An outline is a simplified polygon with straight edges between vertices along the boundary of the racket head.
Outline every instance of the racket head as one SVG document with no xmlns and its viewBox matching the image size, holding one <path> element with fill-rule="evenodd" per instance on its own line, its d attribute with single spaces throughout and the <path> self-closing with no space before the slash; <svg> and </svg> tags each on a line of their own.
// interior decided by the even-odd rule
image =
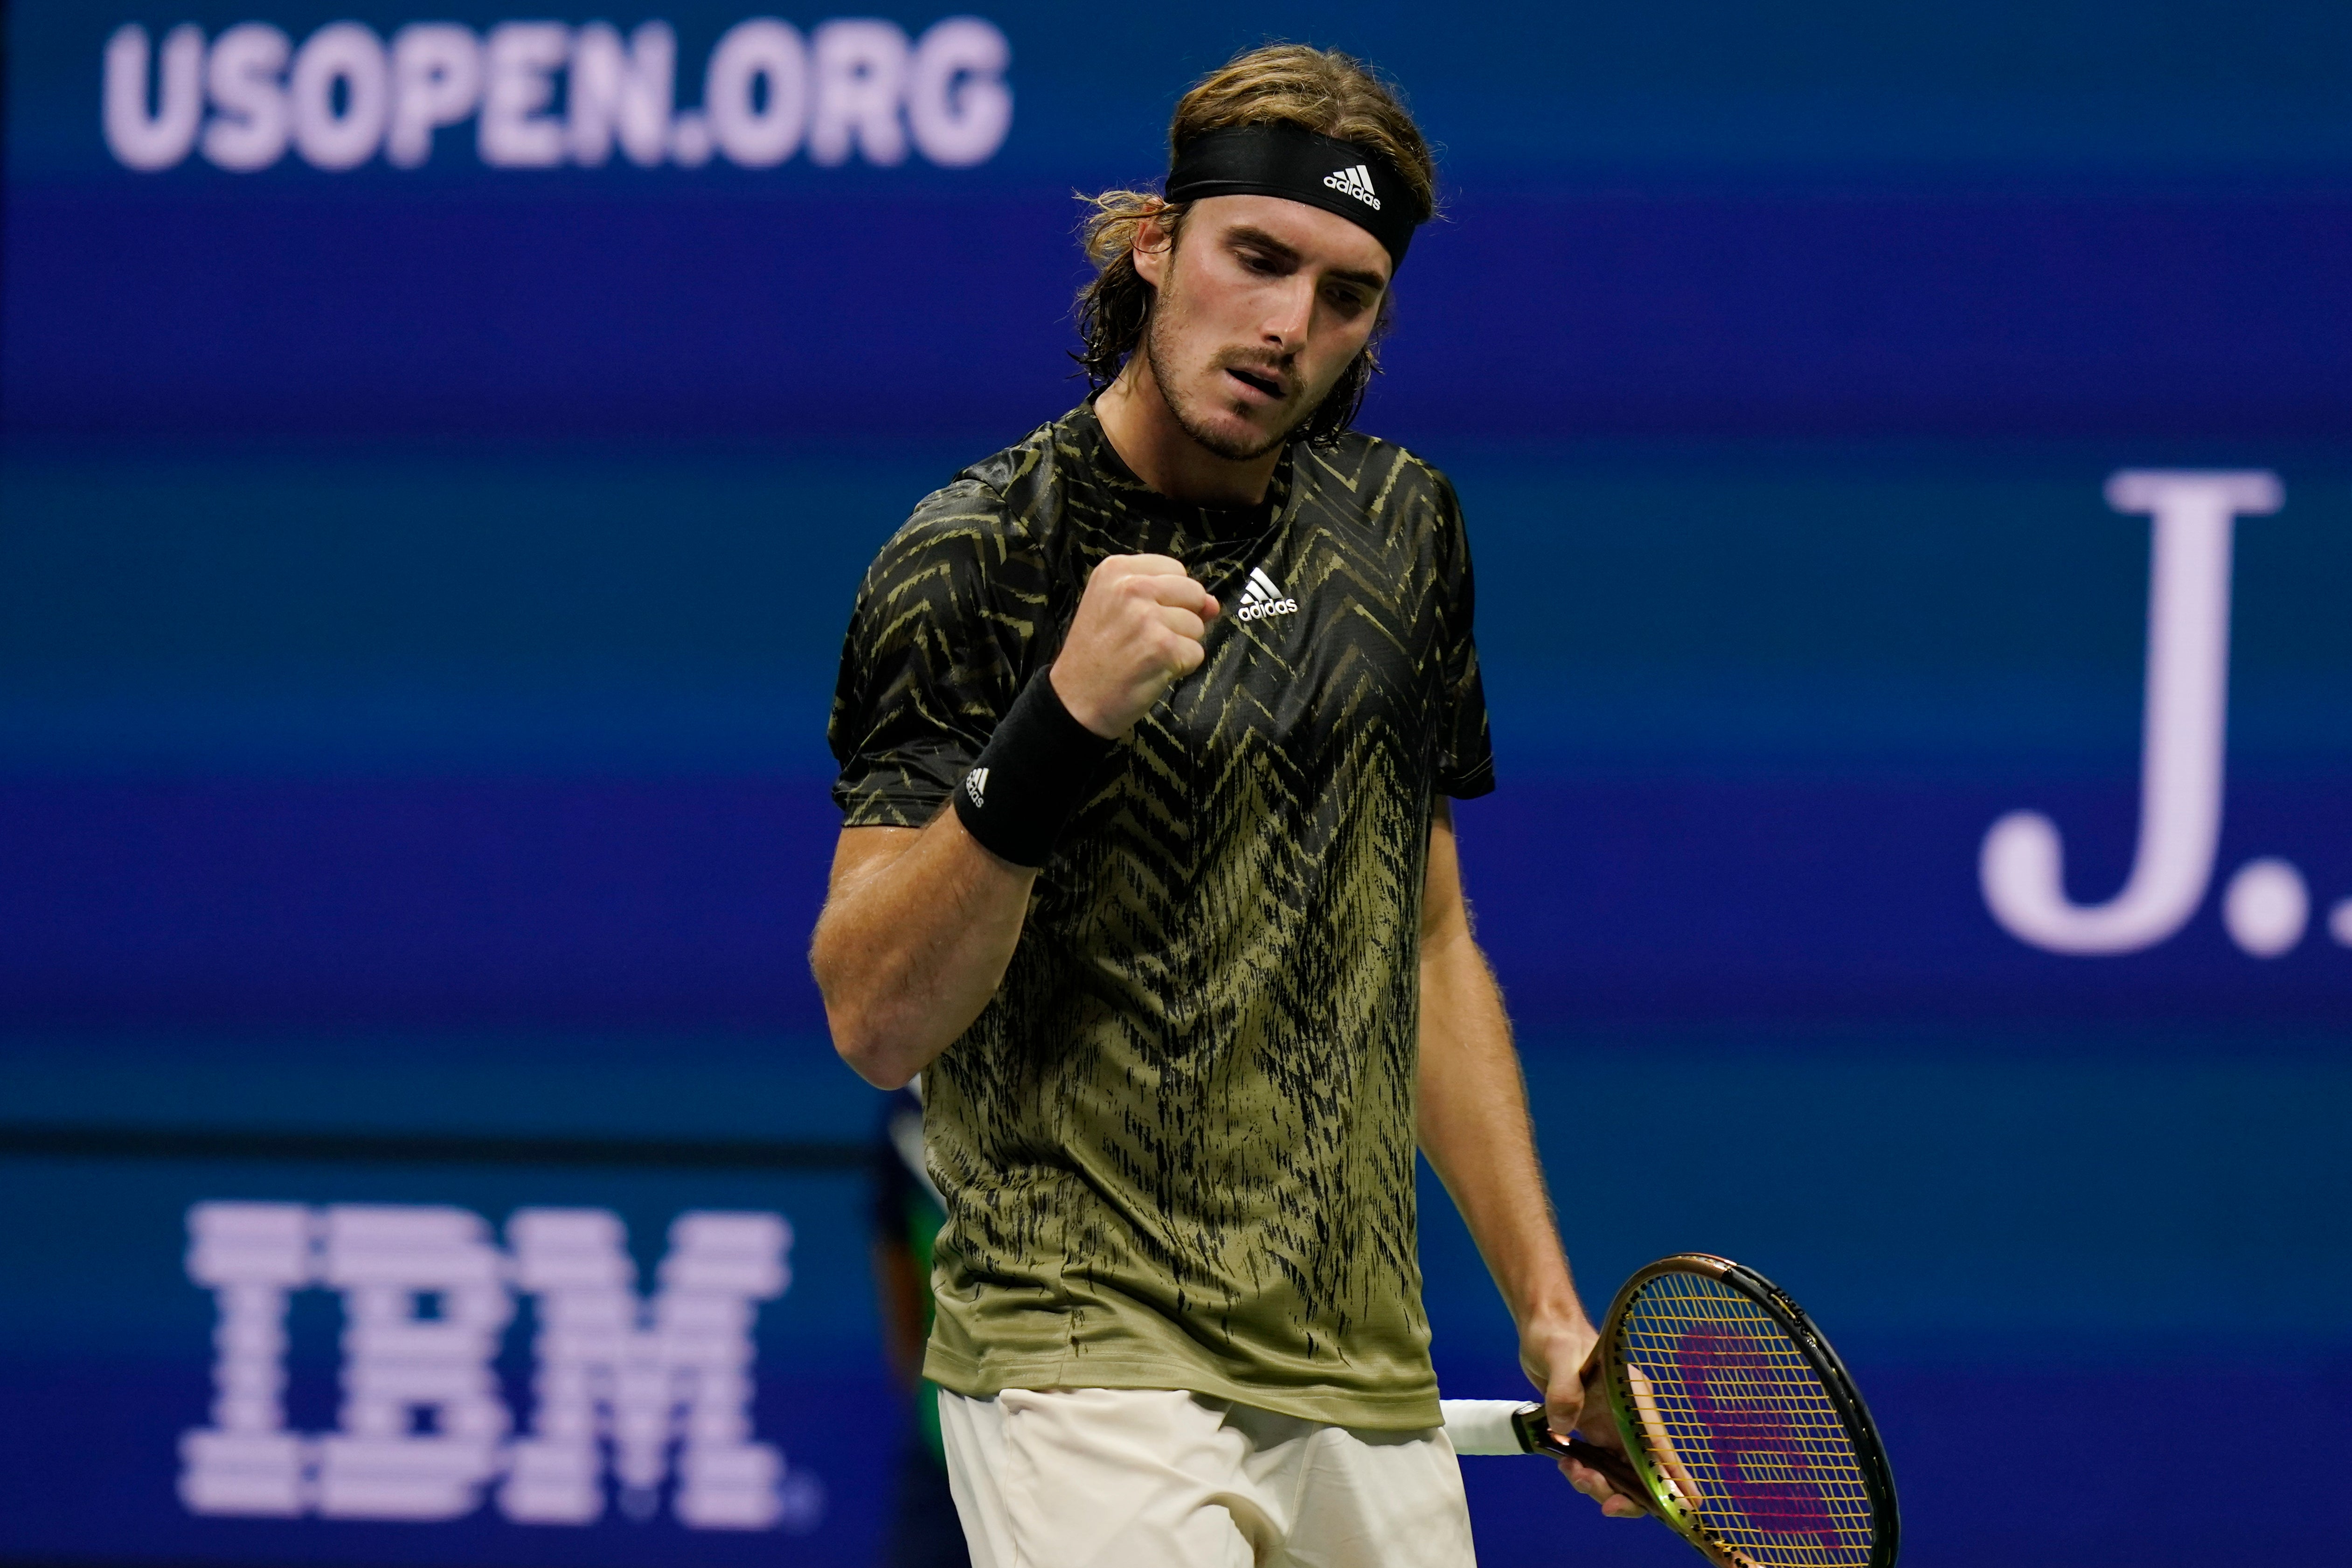
<svg viewBox="0 0 2352 1568">
<path fill-rule="evenodd" d="M 1893 1568 L 1899 1545 L 1899 1510 L 1885 1451 L 1865 1405 L 1832 1348 L 1792 1300 L 1755 1271 L 1709 1254 L 1683 1254 L 1651 1264 L 1627 1280 L 1604 1321 L 1600 1350 L 1601 1380 L 1627 1454 L 1653 1510 L 1721 1568 Z"/>
</svg>

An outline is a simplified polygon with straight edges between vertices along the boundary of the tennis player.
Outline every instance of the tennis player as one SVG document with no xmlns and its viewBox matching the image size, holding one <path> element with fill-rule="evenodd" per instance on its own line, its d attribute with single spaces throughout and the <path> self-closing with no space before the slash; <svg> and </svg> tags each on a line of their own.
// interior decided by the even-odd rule
<svg viewBox="0 0 2352 1568">
<path fill-rule="evenodd" d="M 954 1497 L 979 1568 L 1204 1568 L 1276 1563 L 1449 1568 L 1474 1561 L 1464 1489 L 1440 1417 L 1417 1268 L 1414 1148 L 1423 1150 L 1464 1215 L 1518 1326 L 1523 1364 L 1562 1433 L 1576 1425 L 1593 1328 L 1576 1293 L 1546 1195 L 1504 1007 L 1469 927 L 1448 804 L 1493 788 L 1463 520 L 1446 478 L 1402 448 L 1351 431 L 1398 267 L 1433 203 L 1432 155 L 1393 92 L 1347 56 L 1284 45 L 1241 55 L 1178 103 L 1165 193 L 1098 195 L 1086 237 L 1099 274 L 1079 302 L 1095 396 L 925 499 L 869 568 L 847 630 L 830 731 L 845 824 L 811 956 L 839 1053 L 868 1081 L 890 1089 L 923 1075 L 928 1163 L 949 1212 L 935 1251 L 936 1321 L 928 1349 Z M 1640 1511 L 1595 1472 L 1564 1461 L 1571 1480 L 1618 1517 Z"/>
</svg>

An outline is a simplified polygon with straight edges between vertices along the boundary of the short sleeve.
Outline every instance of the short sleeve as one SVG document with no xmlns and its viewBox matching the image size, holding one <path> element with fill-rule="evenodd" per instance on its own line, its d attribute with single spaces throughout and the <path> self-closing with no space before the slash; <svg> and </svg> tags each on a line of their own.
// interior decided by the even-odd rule
<svg viewBox="0 0 2352 1568">
<path fill-rule="evenodd" d="M 1457 498 L 1450 483 L 1438 475 L 1436 562 L 1439 579 L 1436 599 L 1439 626 L 1435 647 L 1437 684 L 1434 788 L 1448 796 L 1465 800 L 1491 793 L 1496 787 L 1488 719 L 1474 633 L 1475 584 L 1466 531 Z"/>
<path fill-rule="evenodd" d="M 963 480 L 927 499 L 874 561 L 866 574 L 845 634 L 827 737 L 840 771 L 832 793 L 847 826 L 924 826 L 961 781 L 1013 699 L 1026 672 L 1022 665 L 1043 607 L 1042 573 L 1024 537 L 1008 524 L 1000 497 L 975 480 Z"/>
</svg>

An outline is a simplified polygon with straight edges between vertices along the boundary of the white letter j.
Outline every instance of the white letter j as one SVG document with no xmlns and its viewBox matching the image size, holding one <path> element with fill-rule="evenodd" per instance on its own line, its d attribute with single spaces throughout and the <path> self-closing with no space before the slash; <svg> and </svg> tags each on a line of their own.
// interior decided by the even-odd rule
<svg viewBox="0 0 2352 1568">
<path fill-rule="evenodd" d="M 2105 497 L 2116 510 L 2153 514 L 2140 816 L 2135 860 L 2123 889 L 2107 903 L 2088 906 L 2071 904 L 2064 892 L 2061 836 L 2047 816 L 2021 809 L 1994 822 L 1980 848 L 1979 873 L 1984 900 L 2001 926 L 2021 941 L 2053 952 L 2074 955 L 2119 954 L 2140 951 L 2171 937 L 2197 910 L 2210 879 L 2221 816 L 2229 654 L 2232 530 L 2236 516 L 2271 513 L 2283 504 L 2283 487 L 2269 472 L 2123 471 L 2109 479 Z"/>
</svg>

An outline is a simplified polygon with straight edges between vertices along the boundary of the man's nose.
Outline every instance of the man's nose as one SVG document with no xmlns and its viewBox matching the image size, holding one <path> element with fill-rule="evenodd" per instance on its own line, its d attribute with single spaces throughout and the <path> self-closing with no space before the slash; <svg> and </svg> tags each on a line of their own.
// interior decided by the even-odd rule
<svg viewBox="0 0 2352 1568">
<path fill-rule="evenodd" d="M 1264 331 L 1268 341 L 1295 351 L 1303 343 L 1311 321 L 1315 294 L 1311 279 L 1299 276 L 1286 280 L 1264 325 Z"/>
</svg>

